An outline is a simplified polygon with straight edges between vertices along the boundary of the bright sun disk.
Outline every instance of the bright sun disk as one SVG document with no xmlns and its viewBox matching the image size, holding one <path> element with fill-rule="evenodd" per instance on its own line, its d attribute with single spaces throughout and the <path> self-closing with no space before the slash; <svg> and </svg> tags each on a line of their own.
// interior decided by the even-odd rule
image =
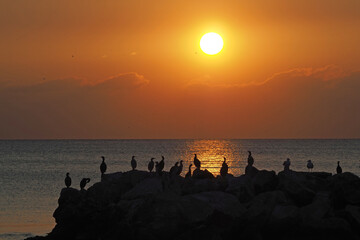
<svg viewBox="0 0 360 240">
<path fill-rule="evenodd" d="M 219 34 L 212 32 L 208 33 L 207 33 L 201 38 L 200 43 L 200 47 L 204 53 L 211 55 L 217 54 L 218 53 L 222 50 L 223 46 L 223 40 Z"/>
</svg>

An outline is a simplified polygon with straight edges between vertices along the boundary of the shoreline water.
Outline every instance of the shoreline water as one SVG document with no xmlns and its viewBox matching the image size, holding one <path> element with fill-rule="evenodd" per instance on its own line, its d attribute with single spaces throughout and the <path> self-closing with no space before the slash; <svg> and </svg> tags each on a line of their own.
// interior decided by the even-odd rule
<svg viewBox="0 0 360 240">
<path fill-rule="evenodd" d="M 0 140 L 1 164 L 0 177 L 4 187 L 1 190 L 0 207 L 3 213 L 0 219 L 0 230 L 4 233 L 11 233 L 2 227 L 3 223 L 38 224 L 55 223 L 51 215 L 56 207 L 59 191 L 62 187 L 65 173 L 70 171 L 73 178 L 74 184 L 78 185 L 82 177 L 91 177 L 90 187 L 93 183 L 100 181 L 99 170 L 100 156 L 105 154 L 109 172 L 126 171 L 130 169 L 130 161 L 133 154 L 138 156 L 138 169 L 145 170 L 150 157 L 156 157 L 165 156 L 165 170 L 169 170 L 172 165 L 181 158 L 185 159 L 184 171 L 193 157 L 193 153 L 198 153 L 205 167 L 216 174 L 218 174 L 224 155 L 229 160 L 229 171 L 235 176 L 243 175 L 246 164 L 247 150 L 252 149 L 255 161 L 255 166 L 261 169 L 273 170 L 277 173 L 282 170 L 282 162 L 289 156 L 291 160 L 291 168 L 297 171 L 307 171 L 306 166 L 307 159 L 312 158 L 315 166 L 314 171 L 323 171 L 335 173 L 336 162 L 339 158 L 344 170 L 360 175 L 359 161 L 360 157 L 360 140 L 298 140 L 293 140 L 139 140 L 54 140 L 48 141 L 40 140 L 10 141 Z M 35 213 L 40 213 L 45 221 L 35 219 Z"/>
</svg>

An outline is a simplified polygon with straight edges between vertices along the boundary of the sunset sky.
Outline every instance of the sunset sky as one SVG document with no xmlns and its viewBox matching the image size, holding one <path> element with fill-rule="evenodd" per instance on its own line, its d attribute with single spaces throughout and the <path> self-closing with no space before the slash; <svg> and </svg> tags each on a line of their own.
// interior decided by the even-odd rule
<svg viewBox="0 0 360 240">
<path fill-rule="evenodd" d="M 163 0 L 144 1 L 94 0 L 80 1 L 68 0 L 54 1 L 44 0 L 1 0 L 0 8 L 0 139 L 167 138 L 360 138 L 360 0 L 265 0 L 261 1 L 239 0 L 209 0 L 205 1 Z M 211 56 L 204 53 L 199 47 L 200 38 L 207 32 L 216 32 L 222 36 L 225 45 L 219 54 Z"/>
</svg>

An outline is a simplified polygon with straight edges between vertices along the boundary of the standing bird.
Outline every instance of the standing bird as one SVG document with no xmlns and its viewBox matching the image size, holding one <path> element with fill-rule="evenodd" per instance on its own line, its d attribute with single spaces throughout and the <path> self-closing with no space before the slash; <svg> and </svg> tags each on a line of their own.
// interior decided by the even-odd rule
<svg viewBox="0 0 360 240">
<path fill-rule="evenodd" d="M 311 161 L 311 160 L 306 161 L 308 162 L 307 165 L 307 169 L 308 167 L 309 171 L 312 171 L 313 167 L 314 167 L 312 162 Z"/>
<path fill-rule="evenodd" d="M 132 170 L 135 170 L 136 169 L 137 163 L 135 159 L 135 156 L 132 156 L 131 164 L 132 168 Z"/>
<path fill-rule="evenodd" d="M 66 173 L 65 184 L 67 188 L 69 188 L 71 184 L 72 181 L 69 175 L 69 173 Z"/>
<path fill-rule="evenodd" d="M 148 168 L 149 172 L 153 172 L 152 171 L 154 167 L 154 161 L 152 161 L 156 158 L 151 158 L 150 162 L 148 164 Z"/>
<path fill-rule="evenodd" d="M 194 158 L 194 164 L 196 168 L 200 169 L 201 165 L 201 163 L 199 159 L 197 158 L 197 154 L 193 154 L 195 155 Z"/>
<path fill-rule="evenodd" d="M 251 151 L 248 151 L 249 155 L 248 156 L 248 165 L 252 166 L 254 163 L 254 159 L 253 159 Z"/>
<path fill-rule="evenodd" d="M 224 156 L 224 162 L 223 160 L 222 166 L 220 170 L 220 174 L 223 178 L 224 177 L 228 174 L 228 166 L 226 162 L 226 158 Z"/>
<path fill-rule="evenodd" d="M 102 162 L 100 166 L 100 170 L 102 175 L 106 172 L 107 166 L 105 162 L 103 161 L 105 161 L 105 157 L 103 156 L 101 156 L 102 160 Z"/>
<path fill-rule="evenodd" d="M 284 171 L 289 171 L 290 169 L 289 170 L 290 164 L 290 160 L 288 157 L 286 161 L 285 160 L 283 164 L 284 168 Z"/>
<path fill-rule="evenodd" d="M 190 164 L 189 167 L 189 171 L 186 173 L 185 178 L 190 178 L 191 176 L 191 170 L 192 164 Z"/>
<path fill-rule="evenodd" d="M 178 166 L 176 174 L 179 175 L 180 175 L 183 169 L 183 160 L 180 160 L 180 165 Z"/>
<path fill-rule="evenodd" d="M 84 188 L 85 188 L 86 184 L 90 182 L 90 178 L 83 178 L 80 183 L 80 187 L 82 191 Z"/>
<path fill-rule="evenodd" d="M 175 174 L 178 170 L 178 166 L 179 162 L 176 162 L 175 165 L 170 168 L 170 173 L 171 175 Z"/>
<path fill-rule="evenodd" d="M 336 170 L 337 174 L 338 174 L 342 173 L 342 169 L 340 165 L 339 166 L 340 161 L 337 162 L 337 166 Z"/>
<path fill-rule="evenodd" d="M 164 156 L 162 156 L 162 160 L 158 163 L 156 164 L 155 169 L 156 167 L 156 171 L 160 176 L 162 171 L 163 171 L 164 167 Z"/>
</svg>

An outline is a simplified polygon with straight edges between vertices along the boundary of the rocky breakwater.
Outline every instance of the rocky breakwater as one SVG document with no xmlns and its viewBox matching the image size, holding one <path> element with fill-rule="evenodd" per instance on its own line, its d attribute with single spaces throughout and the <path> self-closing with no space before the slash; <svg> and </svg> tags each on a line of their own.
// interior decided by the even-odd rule
<svg viewBox="0 0 360 240">
<path fill-rule="evenodd" d="M 185 178 L 165 172 L 160 176 L 154 173 L 134 170 L 129 172 L 109 174 L 104 175 L 101 182 L 96 183 L 87 190 L 79 190 L 71 188 L 62 188 L 57 207 L 53 215 L 56 221 L 56 226 L 47 236 L 30 238 L 31 239 L 74 239 L 78 240 L 113 239 L 244 239 L 360 239 L 360 177 L 348 172 L 334 175 L 329 173 L 319 172 L 308 173 L 291 171 L 276 173 L 272 171 L 261 170 L 252 175 L 216 177 L 206 171 L 198 171 L 190 178 Z"/>
</svg>

